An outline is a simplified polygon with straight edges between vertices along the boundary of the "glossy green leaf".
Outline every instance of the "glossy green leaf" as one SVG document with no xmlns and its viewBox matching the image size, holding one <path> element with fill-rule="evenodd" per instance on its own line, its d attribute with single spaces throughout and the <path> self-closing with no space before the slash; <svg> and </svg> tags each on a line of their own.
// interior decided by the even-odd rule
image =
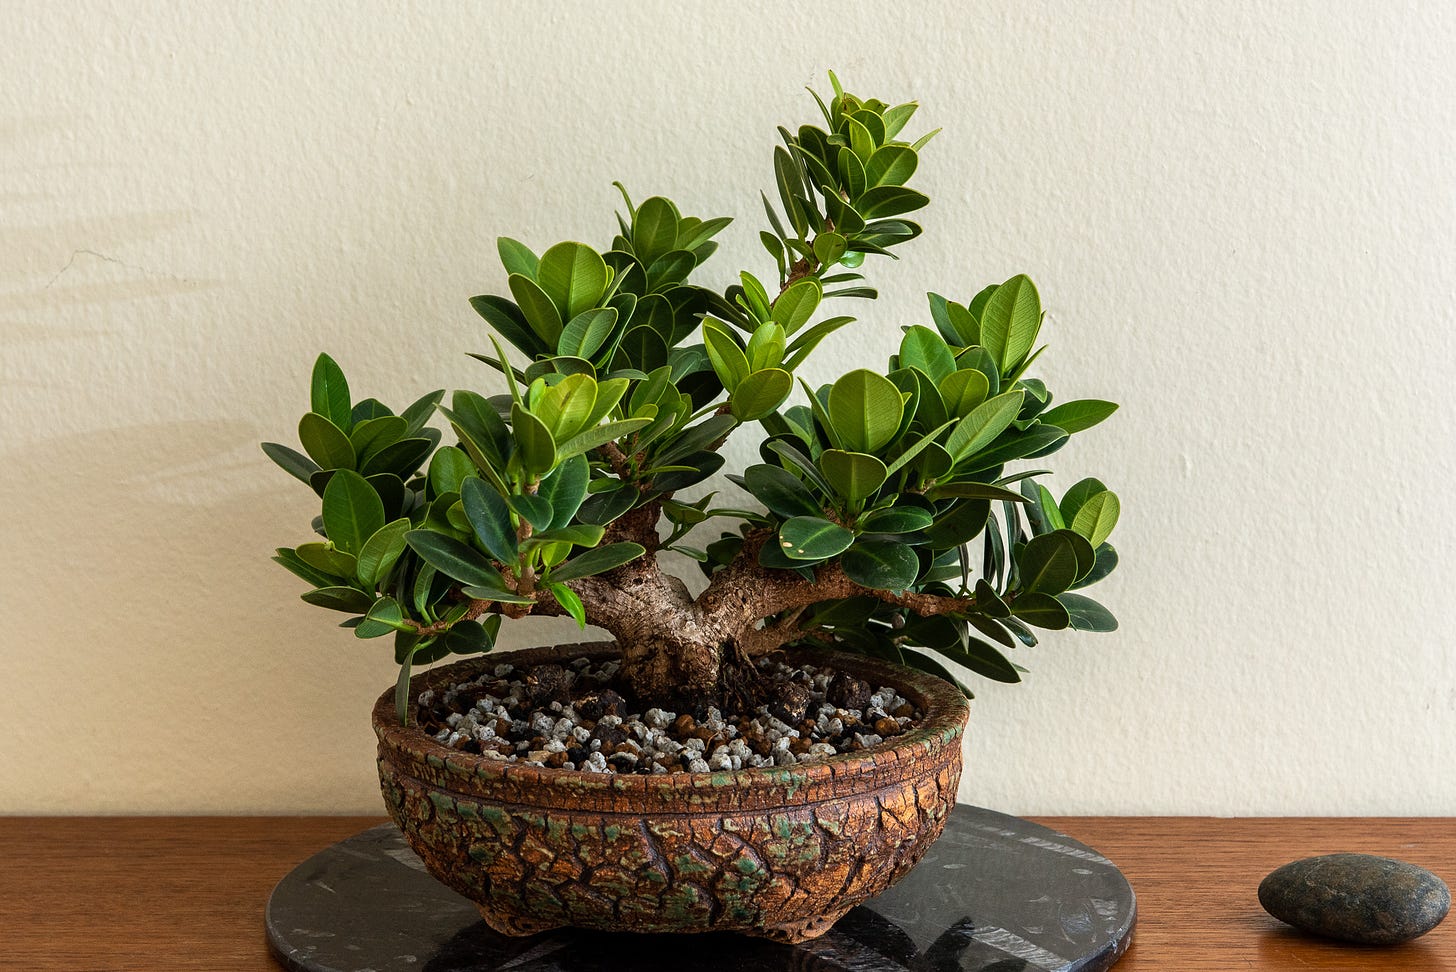
<svg viewBox="0 0 1456 972">
<path fill-rule="evenodd" d="M 519 307 L 506 298 L 495 295 L 480 295 L 470 299 L 471 306 L 498 333 L 522 352 L 532 357 L 548 352 L 555 347 L 554 341 L 549 345 L 537 335 Z"/>
<path fill-rule="evenodd" d="M 1041 415 L 1041 419 L 1045 424 L 1057 426 L 1070 433 L 1076 433 L 1095 426 L 1113 414 L 1118 408 L 1117 404 L 1099 400 L 1077 400 L 1064 403 L 1049 410 Z"/>
<path fill-rule="evenodd" d="M 519 274 L 533 279 L 537 278 L 538 259 L 534 253 L 521 242 L 502 236 L 497 239 L 497 249 L 502 264 L 508 274 Z"/>
<path fill-rule="evenodd" d="M 1029 624 L 1049 630 L 1060 630 L 1069 627 L 1071 622 L 1069 611 L 1052 595 L 1040 592 L 1024 594 L 1017 598 L 1012 606 L 1013 615 Z M 1016 628 L 1009 628 L 1016 634 Z"/>
<path fill-rule="evenodd" d="M 1049 530 L 1062 530 L 1066 528 L 1066 524 L 1050 492 L 1045 486 L 1037 485 L 1035 506 L 1039 511 Z"/>
<path fill-rule="evenodd" d="M 829 392 L 827 408 L 830 421 L 844 450 L 875 454 L 890 442 L 898 431 L 903 414 L 904 400 L 900 391 L 889 379 L 872 371 L 857 369 L 846 374 L 835 382 Z"/>
<path fill-rule="evenodd" d="M 541 344 L 548 348 L 556 348 L 563 329 L 561 313 L 549 295 L 533 280 L 520 274 L 513 274 L 508 277 L 508 285 L 527 323 Z"/>
<path fill-rule="evenodd" d="M 406 548 L 405 535 L 412 527 L 408 518 L 400 518 L 389 523 L 379 529 L 365 541 L 358 555 L 356 576 L 366 586 L 375 587 L 384 581 Z"/>
<path fill-rule="evenodd" d="M 416 654 L 431 643 L 427 641 L 417 641 L 406 650 L 397 680 L 395 691 L 395 699 L 396 713 L 401 725 L 406 727 L 409 723 L 408 717 L 409 709 L 409 693 L 411 682 L 412 660 Z"/>
<path fill-rule="evenodd" d="M 516 531 L 506 502 L 494 488 L 477 477 L 463 482 L 461 489 L 461 501 L 465 515 L 475 536 L 488 553 L 497 560 L 506 563 L 514 562 L 517 555 Z"/>
<path fill-rule="evenodd" d="M 328 354 L 319 354 L 312 372 L 310 394 L 312 412 L 327 419 L 346 434 L 352 425 L 350 391 L 342 370 Z"/>
<path fill-rule="evenodd" d="M 903 467 L 907 465 L 923 452 L 933 449 L 946 457 L 943 467 L 926 478 L 936 478 L 950 468 L 951 463 L 948 456 L 934 440 L 951 424 L 947 422 L 927 433 L 899 455 L 887 466 L 888 475 L 893 475 Z"/>
<path fill-rule="evenodd" d="M 1020 389 L 999 395 L 984 402 L 958 423 L 952 431 L 946 443 L 947 450 L 956 462 L 975 454 L 993 442 L 1015 419 L 1021 407 L 1024 394 Z"/>
<path fill-rule="evenodd" d="M 1036 287 L 1025 275 L 1017 275 L 996 288 L 987 301 L 980 315 L 982 344 L 992 356 L 1003 375 L 1009 374 L 1032 348 L 1041 323 L 1041 307 Z"/>
<path fill-rule="evenodd" d="M 523 467 L 527 473 L 538 476 L 550 470 L 556 463 L 556 444 L 552 433 L 542 421 L 515 402 L 512 406 L 512 433 L 518 448 Z"/>
<path fill-rule="evenodd" d="M 531 525 L 534 530 L 542 530 L 549 529 L 555 513 L 553 506 L 546 498 L 531 494 L 512 494 L 505 499 L 513 511 Z"/>
<path fill-rule="evenodd" d="M 785 349 L 785 332 L 782 326 L 773 322 L 762 324 L 754 331 L 748 342 L 746 353 L 749 369 L 753 371 L 778 367 L 782 362 Z"/>
<path fill-rule="evenodd" d="M 1063 593 L 1056 598 L 1068 612 L 1071 626 L 1074 630 L 1094 632 L 1109 632 L 1117 630 L 1118 623 L 1114 615 L 1100 603 L 1088 597 L 1072 593 Z"/>
<path fill-rule="evenodd" d="M 1111 573 L 1116 567 L 1118 563 L 1118 556 L 1114 547 L 1108 543 L 1104 543 L 1096 549 L 1093 568 L 1078 580 L 1073 589 L 1084 588 L 1101 580 Z"/>
<path fill-rule="evenodd" d="M 587 374 L 571 374 L 553 385 L 549 385 L 532 405 L 530 410 L 548 430 L 556 443 L 565 442 L 584 428 L 594 410 L 597 387 L 595 380 Z"/>
<path fill-rule="evenodd" d="M 373 603 L 373 598 L 354 588 L 341 586 L 322 588 L 305 592 L 301 595 L 301 599 L 313 605 L 353 614 L 361 614 L 367 611 Z"/>
<path fill-rule="evenodd" d="M 784 555 L 792 560 L 817 562 L 834 556 L 846 550 L 854 541 L 853 532 L 839 525 L 817 516 L 798 516 L 785 521 L 780 528 L 778 541 Z"/>
<path fill-rule="evenodd" d="M 504 580 L 500 572 L 478 551 L 458 540 L 430 530 L 411 530 L 406 535 L 406 542 L 426 562 L 442 573 L 463 584 L 505 590 Z"/>
<path fill-rule="evenodd" d="M 571 524 L 557 528 L 549 529 L 533 535 L 530 541 L 540 543 L 553 543 L 558 542 L 587 547 L 593 547 L 599 544 L 604 534 L 604 529 L 601 525 L 581 524 Z"/>
<path fill-rule="evenodd" d="M 322 470 L 343 469 L 353 469 L 356 464 L 356 455 L 345 433 L 328 419 L 315 411 L 302 415 L 298 429 L 299 439 L 308 455 Z"/>
<path fill-rule="evenodd" d="M 898 541 L 860 539 L 844 552 L 840 560 L 841 567 L 850 579 L 861 586 L 874 589 L 900 591 L 913 584 L 919 572 L 920 564 L 913 548 Z"/>
<path fill-rule="evenodd" d="M 559 464 L 555 470 L 540 483 L 537 495 L 551 504 L 552 512 L 550 528 L 564 527 L 577 512 L 586 496 L 589 482 L 589 464 L 584 456 L 577 455 L 569 458 Z"/>
<path fill-rule="evenodd" d="M 730 404 L 734 417 L 743 422 L 754 421 L 769 415 L 787 399 L 793 388 L 793 377 L 786 371 L 776 368 L 766 368 L 747 375 L 731 393 Z"/>
<path fill-rule="evenodd" d="M 990 484 L 975 482 L 951 483 L 934 487 L 925 494 L 929 499 L 936 500 L 951 498 L 975 498 L 1010 501 L 1024 504 L 1028 502 L 1026 498 L 1014 491 Z"/>
<path fill-rule="evenodd" d="M 438 435 L 433 438 L 416 438 L 402 439 L 383 448 L 363 462 L 360 471 L 366 478 L 381 473 L 394 473 L 402 479 L 409 478 L 415 472 L 432 450 Z M 434 434 L 436 430 L 424 430 Z"/>
<path fill-rule="evenodd" d="M 1038 457 L 1054 452 L 1069 439 L 1067 433 L 1059 428 L 1038 424 L 1021 434 L 1006 433 L 988 447 L 974 455 L 966 470 L 970 474 L 1000 466 L 1015 459 Z"/>
<path fill-rule="evenodd" d="M 974 590 L 977 609 L 988 616 L 995 618 L 1005 618 L 1010 616 L 1010 608 L 985 579 L 977 579 Z"/>
<path fill-rule="evenodd" d="M 452 654 L 467 655 L 488 652 L 494 647 L 495 634 L 483 624 L 475 620 L 463 619 L 453 623 L 443 636 L 444 645 Z M 486 619 L 498 630 L 501 615 L 493 614 Z"/>
<path fill-rule="evenodd" d="M 816 258 L 823 267 L 830 267 L 839 262 L 846 252 L 847 242 L 844 236 L 835 232 L 826 232 L 816 235 L 813 244 L 813 250 Z"/>
<path fill-rule="evenodd" d="M 368 610 L 362 622 L 353 631 L 357 638 L 365 639 L 379 637 L 398 631 L 414 631 L 413 625 L 406 624 L 402 608 L 393 597 L 386 596 L 377 599 Z"/>
<path fill-rule="evenodd" d="M 468 597 L 477 600 L 489 601 L 504 604 L 535 604 L 535 597 L 520 595 L 507 590 L 503 586 L 495 585 L 474 584 L 463 586 L 460 591 Z"/>
<path fill-rule="evenodd" d="M 1081 507 L 1073 519 L 1072 530 L 1086 538 L 1095 549 L 1104 542 L 1115 526 L 1120 514 L 1120 503 L 1115 493 L 1104 491 L 1091 496 Z"/>
<path fill-rule="evenodd" d="M 754 464 L 745 470 L 744 483 L 749 492 L 775 514 L 784 518 L 799 516 L 823 516 L 819 502 L 799 478 L 783 468 L 766 464 Z"/>
<path fill-rule="evenodd" d="M 381 416 L 363 420 L 356 423 L 349 434 L 349 439 L 357 457 L 357 461 L 362 464 L 379 451 L 403 438 L 407 429 L 407 421 L 401 417 L 393 416 Z"/>
<path fill-rule="evenodd" d="M 1086 478 L 1081 480 L 1068 489 L 1059 505 L 1059 509 L 1064 522 L 1069 523 L 1073 521 L 1076 515 L 1092 496 L 1106 491 L 1106 487 L 1100 480 L 1093 478 Z"/>
<path fill-rule="evenodd" d="M 967 368 L 952 372 L 939 382 L 938 388 L 949 417 L 963 418 L 969 415 L 986 400 L 989 393 L 989 382 L 985 375 L 978 370 Z"/>
<path fill-rule="evenodd" d="M 916 152 L 905 146 L 888 145 L 874 151 L 865 167 L 865 173 L 869 187 L 885 185 L 903 186 L 915 172 L 918 162 Z"/>
<path fill-rule="evenodd" d="M 324 492 L 322 508 L 323 521 L 326 534 L 338 547 L 348 553 L 357 555 L 366 540 L 385 524 L 385 515 L 382 503 L 377 493 L 358 473 L 346 469 L 340 471 L 331 479 Z"/>
<path fill-rule="evenodd" d="M 931 525 L 933 518 L 932 514 L 923 508 L 910 506 L 899 506 L 879 510 L 864 518 L 858 526 L 865 533 L 902 534 L 924 530 Z"/>
<path fill-rule="evenodd" d="M 864 220 L 874 220 L 905 214 L 919 209 L 928 204 L 929 200 L 924 194 L 912 189 L 896 186 L 878 186 L 867 190 L 864 194 L 855 200 L 854 209 Z"/>
<path fill-rule="evenodd" d="M 838 494 L 851 502 L 857 502 L 874 494 L 886 480 L 889 474 L 886 465 L 876 457 L 867 454 L 830 449 L 823 452 L 819 459 L 820 469 Z"/>
<path fill-rule="evenodd" d="M 428 472 L 428 481 L 434 495 L 452 492 L 459 493 L 464 480 L 477 475 L 474 464 L 465 452 L 453 446 L 446 446 L 436 451 L 432 457 Z"/>
<path fill-rule="evenodd" d="M 971 499 L 957 502 L 949 511 L 938 516 L 926 533 L 935 549 L 949 549 L 968 542 L 978 536 L 985 527 L 989 515 L 990 505 L 988 500 Z"/>
<path fill-rule="evenodd" d="M 304 562 L 292 548 L 275 548 L 275 554 L 271 559 L 298 577 L 315 587 L 326 587 L 338 585 L 347 578 L 318 569 Z"/>
<path fill-rule="evenodd" d="M 584 604 L 579 596 L 563 583 L 553 583 L 546 586 L 552 595 L 564 611 L 576 621 L 581 628 L 585 628 L 587 624 Z"/>
<path fill-rule="evenodd" d="M 649 419 L 630 419 L 611 422 L 585 429 L 557 447 L 557 459 L 564 460 L 601 446 L 608 442 L 619 439 L 650 424 Z"/>
<path fill-rule="evenodd" d="M 293 476 L 306 484 L 310 484 L 310 477 L 321 468 L 315 461 L 291 448 L 278 443 L 266 442 L 261 444 L 263 452 L 280 467 Z"/>
<path fill-rule="evenodd" d="M 1055 595 L 1069 589 L 1079 575 L 1078 557 L 1075 548 L 1063 533 L 1056 532 L 1034 537 L 1028 541 L 1017 560 L 1019 568 L 1021 588 L 1027 592 L 1037 592 Z"/>
<path fill-rule="evenodd" d="M 709 318 L 704 321 L 703 328 L 704 345 L 715 372 L 730 395 L 750 373 L 749 363 L 746 355 L 729 329 L 717 320 Z"/>
<path fill-rule="evenodd" d="M 938 385 L 956 370 L 955 360 L 945 341 L 934 330 L 917 325 L 906 329 L 899 348 L 899 367 L 918 369 Z"/>
<path fill-rule="evenodd" d="M 511 450 L 510 434 L 500 413 L 486 398 L 472 391 L 461 390 L 454 393 L 450 409 L 441 409 L 468 447 L 472 444 L 479 448 L 482 464 L 498 470 L 503 469 Z"/>
<path fill-rule="evenodd" d="M 331 541 L 302 543 L 294 552 L 298 559 L 309 566 L 331 577 L 350 579 L 356 576 L 358 565 L 356 556 L 339 548 Z M 331 586 L 326 583 L 317 586 Z"/>
<path fill-rule="evenodd" d="M 595 306 L 602 297 L 608 284 L 609 272 L 600 255 L 590 247 L 574 242 L 563 242 L 550 247 L 540 258 L 535 281 L 558 310 L 560 320 L 567 321 Z"/>
<path fill-rule="evenodd" d="M 602 308 L 591 308 L 573 317 L 564 327 L 557 346 L 558 354 L 590 358 L 597 352 L 611 335 L 618 321 L 618 312 L 614 307 Z"/>
<path fill-rule="evenodd" d="M 636 211 L 632 229 L 632 244 L 635 254 L 644 266 L 649 266 L 657 259 L 675 248 L 677 243 L 679 215 L 674 205 L 669 201 L 661 197 L 654 196 L 643 202 Z"/>
<path fill-rule="evenodd" d="M 588 576 L 599 574 L 635 560 L 645 554 L 645 548 L 635 543 L 626 542 L 610 544 L 590 549 L 552 569 L 549 576 L 552 582 L 557 583 Z"/>
<path fill-rule="evenodd" d="M 782 326 L 786 334 L 791 335 L 810 319 L 821 301 L 823 295 L 821 286 L 817 280 L 811 277 L 807 277 L 796 282 L 789 287 L 772 303 L 772 320 Z"/>
<path fill-rule="evenodd" d="M 1021 681 L 1020 675 L 1016 667 L 991 645 L 974 638 L 967 638 L 964 645 L 958 644 L 947 647 L 937 647 L 933 649 L 950 660 L 984 677 L 1003 683 L 1016 683 Z"/>
</svg>

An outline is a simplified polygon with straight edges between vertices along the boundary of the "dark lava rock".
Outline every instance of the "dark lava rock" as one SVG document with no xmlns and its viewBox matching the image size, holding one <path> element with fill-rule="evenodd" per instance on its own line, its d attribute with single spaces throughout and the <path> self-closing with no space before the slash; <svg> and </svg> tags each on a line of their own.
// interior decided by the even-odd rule
<svg viewBox="0 0 1456 972">
<path fill-rule="evenodd" d="M 569 699 L 572 687 L 576 679 L 576 674 L 557 664 L 541 664 L 533 667 L 525 676 L 524 683 L 528 702 L 534 706 L 544 706 L 553 701 L 564 703 Z"/>
<path fill-rule="evenodd" d="M 609 688 L 589 692 L 574 701 L 573 706 L 579 715 L 586 720 L 594 722 L 606 715 L 626 716 L 626 701 L 620 694 Z"/>
<path fill-rule="evenodd" d="M 867 683 L 843 672 L 834 674 L 827 687 L 826 698 L 829 703 L 840 709 L 851 710 L 862 710 L 868 705 L 872 692 L 871 686 Z"/>
<path fill-rule="evenodd" d="M 1442 880 L 1425 869 L 1393 859 L 1361 854 L 1334 854 L 1298 860 L 1274 870 L 1259 884 L 1259 901 L 1272 916 L 1302 930 L 1324 936 L 1363 944 L 1390 945 L 1411 940 L 1432 930 L 1446 915 L 1450 906 L 1450 891 Z"/>
<path fill-rule="evenodd" d="M 812 703 L 812 693 L 805 685 L 786 679 L 776 679 L 768 685 L 768 709 L 771 714 L 785 723 L 791 725 L 804 719 Z"/>
</svg>

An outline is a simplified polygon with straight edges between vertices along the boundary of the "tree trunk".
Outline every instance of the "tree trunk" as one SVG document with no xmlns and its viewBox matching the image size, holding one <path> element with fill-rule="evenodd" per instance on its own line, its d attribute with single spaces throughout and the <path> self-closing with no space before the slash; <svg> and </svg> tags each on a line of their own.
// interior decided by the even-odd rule
<svg viewBox="0 0 1456 972">
<path fill-rule="evenodd" d="M 642 705 L 681 711 L 705 700 L 716 704 L 720 702 L 720 651 L 718 646 L 705 643 L 687 643 L 679 639 L 648 635 L 645 639 L 630 641 L 618 640 L 623 653 L 620 680 Z"/>
</svg>

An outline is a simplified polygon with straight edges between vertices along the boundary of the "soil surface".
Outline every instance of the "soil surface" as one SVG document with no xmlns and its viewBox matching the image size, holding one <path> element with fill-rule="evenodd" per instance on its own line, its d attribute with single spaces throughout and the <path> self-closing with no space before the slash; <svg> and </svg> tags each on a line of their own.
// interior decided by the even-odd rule
<svg viewBox="0 0 1456 972">
<path fill-rule="evenodd" d="M 751 712 L 726 712 L 705 703 L 683 713 L 633 706 L 628 689 L 616 682 L 618 663 L 580 658 L 565 665 L 549 664 L 521 668 L 502 662 L 472 681 L 418 695 L 416 723 L 442 744 L 461 751 L 529 765 L 608 773 L 708 772 L 768 766 L 784 766 L 864 749 L 916 727 L 924 715 L 891 687 L 878 687 L 844 673 L 812 665 L 792 665 L 772 656 L 758 663 L 759 677 L 754 681 L 761 704 Z"/>
</svg>

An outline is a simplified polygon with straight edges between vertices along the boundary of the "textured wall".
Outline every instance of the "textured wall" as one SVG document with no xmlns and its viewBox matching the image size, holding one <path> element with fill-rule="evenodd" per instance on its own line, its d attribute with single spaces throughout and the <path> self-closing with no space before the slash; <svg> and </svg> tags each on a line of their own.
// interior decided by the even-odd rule
<svg viewBox="0 0 1456 972">
<path fill-rule="evenodd" d="M 1036 278 L 1050 312 L 1044 374 L 1061 395 L 1116 398 L 1123 412 L 1058 455 L 1061 487 L 1095 473 L 1123 495 L 1122 570 L 1098 590 L 1124 623 L 1116 635 L 1053 635 L 1018 659 L 1034 671 L 1022 687 L 988 686 L 975 706 L 961 797 L 1010 812 L 1456 814 L 1456 652 L 1452 652 L 1453 293 L 1456 289 L 1456 22 L 1448 5 L 951 3 L 826 10 L 766 3 L 696 15 L 679 3 L 359 6 L 344 3 L 157 6 L 84 1 L 7 10 L 0 59 L 0 625 L 6 712 L 0 746 L 0 812 L 381 811 L 366 713 L 393 675 L 386 647 L 354 640 L 296 597 L 300 584 L 266 560 L 273 546 L 306 540 L 314 498 L 263 459 L 256 441 L 288 436 L 304 407 L 311 358 L 328 348 L 361 392 L 399 403 L 433 387 L 493 387 L 491 373 L 462 355 L 486 343 L 466 296 L 503 286 L 493 239 L 608 241 L 618 177 L 638 194 L 669 193 L 691 212 L 740 216 L 710 268 L 724 282 L 738 266 L 766 266 L 755 241 L 774 125 L 816 116 L 804 88 L 833 66 L 855 91 L 922 100 L 921 123 L 946 128 L 923 157 L 926 233 L 896 265 L 868 264 L 885 296 L 812 361 L 816 381 L 891 352 L 901 324 L 924 321 L 926 289 L 962 296 L 1022 270 Z M 528 623 L 510 641 L 539 644 L 569 629 Z"/>
</svg>

